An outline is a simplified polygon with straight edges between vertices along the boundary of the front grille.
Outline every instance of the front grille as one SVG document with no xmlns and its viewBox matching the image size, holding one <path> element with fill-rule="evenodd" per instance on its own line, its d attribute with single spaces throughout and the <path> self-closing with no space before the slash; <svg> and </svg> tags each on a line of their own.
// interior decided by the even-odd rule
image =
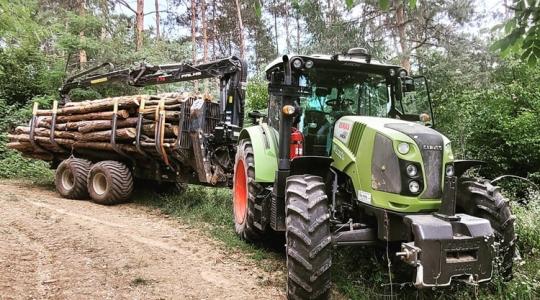
<svg viewBox="0 0 540 300">
<path fill-rule="evenodd" d="M 392 140 L 377 132 L 375 138 L 372 157 L 372 163 L 371 172 L 372 176 L 371 187 L 376 190 L 392 193 L 400 193 L 402 189 L 401 176 L 399 160 L 393 148 Z"/>
<path fill-rule="evenodd" d="M 444 142 L 441 134 L 430 128 L 422 125 L 411 123 L 406 124 L 400 123 L 385 124 L 385 127 L 401 132 L 412 138 L 419 147 L 423 162 L 424 172 L 426 178 L 425 189 L 419 198 L 428 199 L 436 199 L 442 197 L 442 184 L 443 152 Z"/>
</svg>

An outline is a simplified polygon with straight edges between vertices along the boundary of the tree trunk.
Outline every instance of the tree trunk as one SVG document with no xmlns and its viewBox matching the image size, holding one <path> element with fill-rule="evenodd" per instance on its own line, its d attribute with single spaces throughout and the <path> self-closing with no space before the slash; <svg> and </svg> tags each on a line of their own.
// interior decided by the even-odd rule
<svg viewBox="0 0 540 300">
<path fill-rule="evenodd" d="M 400 63 L 403 68 L 410 72 L 411 68 L 410 59 L 410 53 L 409 48 L 407 42 L 406 32 L 405 11 L 405 7 L 402 0 L 395 0 L 396 8 L 396 27 L 398 31 L 399 43 L 400 43 L 401 51 Z"/>
<path fill-rule="evenodd" d="M 108 110 L 112 110 L 114 105 L 112 100 L 107 101 L 91 102 L 84 105 L 63 107 L 57 111 L 57 116 L 65 115 L 78 114 L 82 114 L 98 112 L 103 112 Z M 137 108 L 139 106 L 139 102 L 137 98 L 133 97 L 122 97 L 118 99 L 118 108 L 121 109 Z M 52 115 L 52 110 L 38 110 L 37 113 L 38 116 L 48 116 Z"/>
<path fill-rule="evenodd" d="M 99 131 L 86 133 L 80 136 L 77 140 L 84 141 L 98 141 L 107 142 L 111 140 L 112 130 L 107 130 L 103 131 Z M 135 139 L 136 133 L 136 128 L 122 128 L 116 130 L 116 140 L 120 141 L 131 140 Z"/>
<path fill-rule="evenodd" d="M 84 121 L 72 123 L 65 123 L 68 124 L 73 124 L 73 126 L 76 126 L 77 130 L 82 133 L 86 133 L 100 130 L 109 129 L 112 127 L 112 120 L 98 120 L 96 121 Z M 116 123 L 117 128 L 135 127 L 137 123 L 138 118 L 128 118 L 124 120 L 117 120 L 117 125 Z M 58 124 L 61 125 L 63 124 Z"/>
<path fill-rule="evenodd" d="M 179 127 L 167 123 L 166 125 L 165 123 L 165 131 L 164 136 L 167 138 L 173 138 L 178 136 L 179 134 Z M 147 125 L 143 125 L 142 132 L 142 133 L 146 135 L 146 136 L 153 137 L 155 136 L 155 124 L 145 124 Z"/>
<path fill-rule="evenodd" d="M 87 62 L 87 55 L 85 50 L 80 48 L 79 53 L 79 67 L 82 71 Z M 79 0 L 79 16 L 84 17 L 86 9 L 85 6 L 85 0 Z M 84 31 L 80 31 L 82 32 L 79 32 L 79 39 L 81 44 L 84 45 L 85 38 L 85 34 Z"/>
<path fill-rule="evenodd" d="M 276 55 L 279 55 L 280 51 L 279 50 L 278 30 L 277 25 L 277 16 L 276 5 L 276 1 L 274 0 L 274 10 L 273 14 L 274 22 L 275 43 L 276 43 Z"/>
<path fill-rule="evenodd" d="M 197 55 L 196 50 L 197 52 L 196 35 L 196 4 L 195 0 L 191 0 L 191 28 L 192 56 L 192 64 L 196 65 L 197 61 Z M 194 80 L 194 87 L 195 91 L 198 91 L 198 80 Z"/>
<path fill-rule="evenodd" d="M 73 139 L 77 139 L 81 138 L 81 133 L 77 132 L 61 131 L 54 131 L 54 137 L 57 138 Z M 35 135 L 38 136 L 50 137 L 50 129 L 42 128 L 35 128 L 34 131 Z M 30 134 L 30 127 L 26 127 L 20 126 L 15 129 L 14 133 L 17 134 Z"/>
<path fill-rule="evenodd" d="M 156 27 L 156 39 L 159 40 L 161 36 L 160 29 L 160 13 L 159 4 L 159 0 L 155 0 L 155 9 Z"/>
<path fill-rule="evenodd" d="M 296 20 L 296 39 L 297 44 L 296 46 L 297 50 L 297 54 L 300 54 L 300 18 L 297 11 Z"/>
<path fill-rule="evenodd" d="M 286 43 L 287 51 L 288 53 L 292 53 L 290 37 L 289 26 L 289 9 L 287 6 L 285 9 L 285 18 L 284 23 L 285 27 L 286 39 Z M 299 54 L 298 52 L 297 54 Z"/>
<path fill-rule="evenodd" d="M 201 19 L 203 30 L 203 61 L 204 63 L 208 62 L 208 42 L 207 29 L 206 8 L 207 8 L 206 4 L 206 0 L 201 0 Z M 208 81 L 206 78 L 204 81 L 204 93 L 207 94 L 208 92 Z"/>
<path fill-rule="evenodd" d="M 108 112 L 97 112 L 85 114 L 78 115 L 58 116 L 56 117 L 57 122 L 61 123 L 78 121 L 95 120 L 111 120 L 113 115 L 113 111 Z M 119 110 L 117 113 L 119 119 L 125 119 L 129 117 L 129 112 L 126 110 Z M 39 127 L 42 122 L 47 123 L 51 123 L 51 117 L 45 117 L 40 120 Z"/>
<path fill-rule="evenodd" d="M 136 15 L 136 51 L 138 51 L 142 49 L 143 45 L 143 41 L 144 19 L 144 0 L 137 0 Z"/>
<path fill-rule="evenodd" d="M 237 17 L 239 34 L 239 40 L 240 46 L 239 44 L 240 52 L 240 58 L 243 59 L 245 58 L 244 51 L 245 51 L 244 38 L 244 30 L 242 18 L 241 7 L 239 1 L 240 0 L 235 0 L 236 4 L 237 13 Z"/>
<path fill-rule="evenodd" d="M 212 0 L 212 59 L 215 60 L 216 58 L 216 38 L 217 34 L 216 19 L 215 13 L 216 7 L 216 1 L 214 0 Z"/>
</svg>

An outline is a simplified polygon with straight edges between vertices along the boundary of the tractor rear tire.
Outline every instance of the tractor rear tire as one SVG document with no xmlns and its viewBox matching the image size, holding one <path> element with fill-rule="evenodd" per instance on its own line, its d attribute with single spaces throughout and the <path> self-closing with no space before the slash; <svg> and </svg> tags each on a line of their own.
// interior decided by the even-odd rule
<svg viewBox="0 0 540 300">
<path fill-rule="evenodd" d="M 331 279 L 330 270 L 332 263 L 332 251 L 328 201 L 325 189 L 325 185 L 321 177 L 309 175 L 297 175 L 288 177 L 286 188 L 286 237 L 288 278 L 287 285 L 288 299 L 328 299 L 330 295 Z"/>
<path fill-rule="evenodd" d="M 56 170 L 55 177 L 55 186 L 58 193 L 64 198 L 81 200 L 88 199 L 87 180 L 88 174 L 92 164 L 90 161 L 84 159 L 74 158 L 69 158 L 60 163 Z"/>
<path fill-rule="evenodd" d="M 516 252 L 516 238 L 514 224 L 515 218 L 512 214 L 509 202 L 501 193 L 498 187 L 492 185 L 490 181 L 486 180 L 478 180 L 466 178 L 460 180 L 460 185 L 458 191 L 458 199 L 457 203 L 458 211 L 463 211 L 467 214 L 489 220 L 495 234 L 495 241 L 499 246 L 497 253 L 496 267 L 503 280 L 507 281 L 512 279 L 513 260 Z"/>
<path fill-rule="evenodd" d="M 235 230 L 238 236 L 243 239 L 249 241 L 259 241 L 265 233 L 255 226 L 255 216 L 257 213 L 255 204 L 256 196 L 264 190 L 261 185 L 255 182 L 255 164 L 252 143 L 248 140 L 242 140 L 237 147 L 234 170 L 233 191 L 233 210 L 235 225 Z"/>
<path fill-rule="evenodd" d="M 123 163 L 116 161 L 102 161 L 95 164 L 90 170 L 88 177 L 88 189 L 90 196 L 95 203 L 106 205 L 112 205 L 124 202 L 130 199 L 133 189 L 133 178 L 130 169 Z"/>
</svg>

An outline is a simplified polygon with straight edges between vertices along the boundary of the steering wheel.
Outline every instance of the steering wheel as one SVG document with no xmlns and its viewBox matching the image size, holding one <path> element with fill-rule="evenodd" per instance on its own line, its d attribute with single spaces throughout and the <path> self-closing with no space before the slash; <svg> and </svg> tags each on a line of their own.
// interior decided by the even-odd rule
<svg viewBox="0 0 540 300">
<path fill-rule="evenodd" d="M 353 103 L 355 102 L 351 99 L 330 99 L 330 100 L 325 101 L 326 105 L 333 107 L 331 108 L 340 108 L 355 104 Z"/>
</svg>

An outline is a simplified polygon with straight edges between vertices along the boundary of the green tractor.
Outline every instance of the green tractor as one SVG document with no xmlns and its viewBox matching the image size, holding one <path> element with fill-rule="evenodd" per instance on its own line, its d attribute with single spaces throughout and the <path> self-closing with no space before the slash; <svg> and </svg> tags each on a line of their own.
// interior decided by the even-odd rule
<svg viewBox="0 0 540 300">
<path fill-rule="evenodd" d="M 447 286 L 457 279 L 473 283 L 487 282 L 497 274 L 506 279 L 511 278 L 515 246 L 514 219 L 508 202 L 489 180 L 464 177 L 467 170 L 483 162 L 472 160 L 455 160 L 449 139 L 433 129 L 434 122 L 428 83 L 424 77 L 410 77 L 406 71 L 398 66 L 379 63 L 359 47 L 342 54 L 281 57 L 266 68 L 269 95 L 267 116 L 257 111 L 249 114 L 257 125 L 245 128 L 240 132 L 235 161 L 233 180 L 233 210 L 236 233 L 248 241 L 264 240 L 273 231 L 286 233 L 288 297 L 294 299 L 328 299 L 331 282 L 332 253 L 337 245 L 397 245 L 401 248 L 395 254 L 414 270 L 413 284 L 418 288 Z"/>
</svg>

